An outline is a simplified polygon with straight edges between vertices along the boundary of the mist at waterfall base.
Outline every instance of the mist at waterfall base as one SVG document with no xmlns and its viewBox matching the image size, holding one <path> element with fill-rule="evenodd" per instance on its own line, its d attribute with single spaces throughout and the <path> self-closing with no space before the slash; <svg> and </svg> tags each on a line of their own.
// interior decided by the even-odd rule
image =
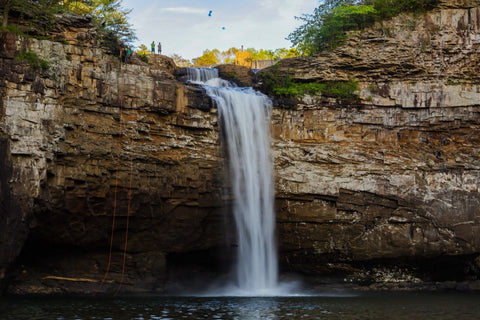
<svg viewBox="0 0 480 320">
<path fill-rule="evenodd" d="M 274 199 L 272 161 L 270 150 L 270 117 L 272 102 L 268 97 L 250 87 L 238 87 L 229 81 L 218 78 L 218 69 L 187 68 L 189 81 L 202 85 L 206 92 L 215 102 L 219 115 L 219 119 L 228 161 L 230 186 L 234 201 L 233 208 L 238 242 L 237 263 L 231 281 L 221 286 L 216 286 L 202 293 L 207 295 L 234 296 L 278 296 L 295 294 L 295 283 L 278 282 L 278 262 L 275 239 L 275 220 L 273 200 Z"/>
</svg>

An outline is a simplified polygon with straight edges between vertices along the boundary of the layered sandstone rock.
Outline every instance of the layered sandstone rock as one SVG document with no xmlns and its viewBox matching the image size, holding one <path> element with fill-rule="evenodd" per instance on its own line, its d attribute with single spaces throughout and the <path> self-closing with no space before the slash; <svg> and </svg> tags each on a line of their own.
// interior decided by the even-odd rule
<svg viewBox="0 0 480 320">
<path fill-rule="evenodd" d="M 228 194 L 225 190 L 217 113 L 209 98 L 197 87 L 178 82 L 174 77 L 175 67 L 165 56 L 153 56 L 148 63 L 124 64 L 100 47 L 87 18 L 59 24 L 53 41 L 28 39 L 7 33 L 1 33 L 0 60 L 0 197 L 0 281 L 7 276 L 11 293 L 95 292 L 110 265 L 101 292 L 115 292 L 125 271 L 121 291 L 160 291 L 183 278 L 190 285 L 195 281 L 186 274 L 210 277 L 230 261 L 235 236 L 228 218 Z M 403 16 L 365 31 L 354 33 L 344 46 L 324 55 L 282 61 L 276 68 L 300 81 L 336 81 L 354 78 L 360 81 L 359 101 L 339 101 L 332 98 L 304 96 L 293 109 L 275 108 L 272 113 L 273 152 L 275 159 L 276 199 L 280 253 L 282 268 L 312 275 L 339 274 L 348 281 L 378 281 L 469 280 L 478 278 L 480 237 L 479 184 L 480 167 L 479 20 L 479 3 L 457 4 L 446 2 L 439 9 L 418 17 Z M 30 50 L 49 63 L 48 70 L 35 69 L 14 57 L 21 51 Z M 127 222 L 129 231 L 123 268 Z M 112 254 L 108 258 L 113 223 Z"/>
<path fill-rule="evenodd" d="M 242 87 L 252 87 L 254 80 L 254 74 L 252 70 L 244 66 L 231 64 L 225 65 L 219 65 L 218 68 L 220 77 L 231 81 Z"/>
<path fill-rule="evenodd" d="M 110 238 L 113 222 L 114 232 L 110 274 L 102 290 L 111 290 L 119 282 L 128 223 L 128 238 L 124 289 L 129 290 L 162 290 L 166 272 L 166 254 L 209 249 L 225 243 L 224 234 L 217 226 L 224 218 L 220 212 L 222 191 L 219 176 L 221 166 L 216 111 L 211 108 L 211 102 L 199 89 L 178 83 L 173 76 L 175 66 L 169 57 L 152 57 L 153 65 L 122 64 L 117 57 L 108 54 L 100 48 L 88 24 L 82 33 L 82 24 L 72 31 L 70 24 L 60 29 L 56 37 L 65 39 L 61 42 L 19 38 L 11 34 L 3 34 L 12 41 L 1 51 L 1 124 L 2 170 L 0 187 L 2 194 L 2 253 L 0 267 L 2 276 L 24 247 L 19 263 L 23 267 L 11 270 L 18 278 L 11 287 L 12 293 L 75 291 L 89 292 L 97 286 L 107 268 Z M 19 50 L 30 50 L 50 64 L 48 70 L 34 70 L 28 63 L 14 59 Z"/>
<path fill-rule="evenodd" d="M 280 234 L 285 263 L 293 269 L 311 273 L 343 270 L 362 273 L 362 266 L 377 261 L 379 265 L 404 264 L 413 268 L 432 271 L 431 279 L 441 273 L 430 270 L 438 257 L 448 257 L 472 272 L 474 279 L 480 267 L 477 258 L 480 248 L 480 153 L 477 147 L 480 140 L 480 9 L 476 1 L 461 8 L 446 2 L 441 8 L 418 16 L 401 16 L 368 30 L 351 34 L 345 45 L 330 52 L 312 57 L 284 60 L 275 69 L 289 74 L 298 81 L 328 81 L 359 80 L 359 101 L 343 101 L 322 97 L 305 97 L 291 110 L 273 110 L 273 124 Z M 436 268 L 450 269 L 450 263 Z"/>
</svg>

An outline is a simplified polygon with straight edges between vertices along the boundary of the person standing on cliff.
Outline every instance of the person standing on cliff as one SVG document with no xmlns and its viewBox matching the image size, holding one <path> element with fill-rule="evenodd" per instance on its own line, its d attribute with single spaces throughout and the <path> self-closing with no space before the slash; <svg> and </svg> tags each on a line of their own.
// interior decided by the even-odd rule
<svg viewBox="0 0 480 320">
<path fill-rule="evenodd" d="M 158 46 L 157 51 L 158 54 L 161 54 L 161 44 L 162 43 L 158 42 Z"/>
<path fill-rule="evenodd" d="M 152 41 L 151 46 L 151 51 L 154 55 L 155 51 L 155 43 L 156 42 Z"/>
<path fill-rule="evenodd" d="M 132 53 L 131 47 L 129 47 L 126 49 L 125 62 L 126 63 L 128 63 L 128 61 Z"/>
</svg>

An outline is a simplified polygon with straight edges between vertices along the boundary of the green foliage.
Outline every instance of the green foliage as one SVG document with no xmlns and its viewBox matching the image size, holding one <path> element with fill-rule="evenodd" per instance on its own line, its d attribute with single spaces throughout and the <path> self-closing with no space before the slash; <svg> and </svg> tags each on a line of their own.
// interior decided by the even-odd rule
<svg viewBox="0 0 480 320">
<path fill-rule="evenodd" d="M 147 55 L 147 53 L 141 52 L 143 53 L 138 53 L 137 51 L 137 54 L 140 60 L 146 63 L 149 63 Z"/>
<path fill-rule="evenodd" d="M 145 55 L 145 56 L 150 53 L 150 51 L 145 44 L 141 44 L 138 48 L 137 53 L 139 55 Z"/>
<path fill-rule="evenodd" d="M 373 0 L 373 6 L 377 11 L 377 15 L 379 19 L 386 19 L 397 15 L 403 12 L 423 12 L 427 10 L 433 9 L 439 2 L 439 0 Z"/>
<path fill-rule="evenodd" d="M 48 61 L 42 59 L 37 56 L 35 52 L 31 51 L 24 51 L 26 52 L 21 52 L 17 57 L 18 60 L 24 61 L 28 63 L 32 68 L 36 70 L 41 69 L 45 70 L 49 68 L 49 64 Z"/>
<path fill-rule="evenodd" d="M 284 87 L 274 87 L 273 91 L 276 95 L 288 97 L 298 98 L 304 96 L 305 94 L 314 95 L 320 94 L 331 97 L 340 98 L 354 99 L 358 97 L 356 93 L 355 93 L 358 89 L 358 82 L 353 80 L 348 81 L 332 81 L 317 83 L 318 82 L 304 83 L 299 83 L 291 82 L 288 86 Z"/>
<path fill-rule="evenodd" d="M 54 25 L 52 7 L 55 6 L 60 0 L 0 0 L 0 14 L 2 21 L 2 26 L 7 28 L 9 17 L 14 17 L 21 20 L 30 21 L 31 25 L 35 26 L 36 33 L 39 34 L 46 31 Z"/>
<path fill-rule="evenodd" d="M 34 37 L 37 39 L 40 40 L 50 40 L 52 39 L 51 35 L 39 35 Z"/>
<path fill-rule="evenodd" d="M 251 53 L 252 57 L 252 61 L 255 60 L 274 60 L 274 55 L 275 55 L 273 51 L 264 49 L 257 50 L 254 48 L 247 48 L 246 51 Z"/>
<path fill-rule="evenodd" d="M 205 66 L 218 64 L 220 63 L 220 59 L 218 57 L 220 53 L 221 52 L 217 49 L 210 50 L 208 50 L 210 49 L 204 50 L 203 55 L 197 58 L 192 59 L 193 65 L 196 66 Z"/>
<path fill-rule="evenodd" d="M 301 55 L 299 51 L 295 48 L 285 49 L 287 48 L 281 48 L 274 50 L 274 53 L 273 60 L 277 60 L 289 58 L 298 57 Z"/>
<path fill-rule="evenodd" d="M 56 40 L 57 42 L 68 45 L 70 43 L 64 38 L 60 38 Z"/>
<path fill-rule="evenodd" d="M 333 48 L 343 43 L 346 38 L 346 31 L 364 28 L 373 24 L 375 20 L 376 11 L 373 6 L 369 5 L 347 6 L 349 5 L 342 4 L 324 15 L 322 25 L 315 39 L 321 49 L 328 49 Z"/>
<path fill-rule="evenodd" d="M 132 9 L 126 9 L 122 7 L 122 0 L 64 0 L 60 1 L 56 0 L 50 0 L 59 3 L 51 9 L 56 12 L 64 13 L 85 14 L 92 16 L 94 23 L 97 25 L 100 35 L 107 34 L 111 36 L 112 33 L 119 41 L 126 43 L 131 43 L 137 39 L 134 31 L 132 27 L 128 22 L 128 15 L 131 13 Z"/>
<path fill-rule="evenodd" d="M 232 47 L 228 49 L 224 51 L 223 51 L 218 55 L 219 63 L 226 63 L 224 64 L 234 63 L 236 58 L 236 53 L 240 50 L 235 47 Z"/>
<path fill-rule="evenodd" d="M 371 25 L 376 21 L 389 18 L 404 12 L 420 12 L 434 8 L 438 4 L 440 0 L 369 0 L 361 1 L 355 0 L 351 1 L 345 0 L 327 0 L 315 9 L 313 14 L 305 14 L 300 17 L 295 17 L 304 23 L 286 37 L 303 55 L 310 55 L 334 48 L 344 42 L 346 38 L 346 32 L 350 30 L 362 29 Z"/>
<path fill-rule="evenodd" d="M 193 65 L 197 66 L 208 65 L 223 64 L 234 63 L 236 59 L 236 53 L 242 51 L 234 47 L 227 50 L 223 51 L 216 49 L 208 50 L 210 49 L 205 50 L 202 56 L 192 59 Z M 288 58 L 301 56 L 296 48 L 287 49 L 281 48 L 273 50 L 269 50 L 263 49 L 258 50 L 254 48 L 248 48 L 244 51 L 250 52 L 252 56 L 251 61 L 262 60 L 278 60 Z M 176 60 L 177 65 L 180 66 L 177 62 Z"/>
<path fill-rule="evenodd" d="M 358 98 L 358 95 L 355 93 L 359 90 L 358 81 L 351 79 L 348 81 L 332 81 L 324 83 L 325 85 L 324 89 L 321 91 L 324 95 L 342 98 L 348 98 L 353 99 Z"/>
<path fill-rule="evenodd" d="M 336 7 L 337 7 L 343 4 L 352 4 L 352 1 L 340 0 L 325 0 L 321 5 L 314 9 L 313 14 L 303 14 L 301 17 L 294 17 L 304 23 L 288 35 L 286 39 L 292 42 L 292 45 L 303 55 L 310 55 L 321 51 L 321 45 L 318 41 L 318 35 L 323 24 L 324 16 Z"/>
<path fill-rule="evenodd" d="M 137 39 L 134 31 L 130 23 L 128 23 L 127 16 L 131 13 L 132 9 L 126 9 L 122 8 L 122 0 L 92 0 L 94 19 L 100 27 L 100 32 L 112 33 L 121 41 L 125 43 L 130 43 Z"/>
<path fill-rule="evenodd" d="M 92 17 L 93 21 L 97 26 L 98 34 L 98 38 L 111 53 L 118 54 L 119 47 L 119 43 L 132 43 L 136 38 L 133 28 L 128 22 L 127 18 L 131 10 L 122 8 L 122 0 L 0 0 L 0 16 L 2 19 L 2 26 L 7 27 L 8 17 L 14 17 L 18 20 L 23 20 L 29 23 L 29 30 L 36 30 L 34 36 L 38 38 L 44 37 L 55 24 L 54 13 L 88 14 Z"/>
<path fill-rule="evenodd" d="M 320 95 L 338 98 L 356 99 L 358 97 L 356 93 L 359 89 L 358 82 L 352 79 L 348 81 L 336 81 L 314 82 L 295 82 L 292 77 L 288 74 L 280 72 L 277 65 L 260 74 L 265 89 L 269 92 L 281 97 L 292 98 L 299 98 L 307 94 L 312 95 Z"/>
<path fill-rule="evenodd" d="M 447 81 L 447 85 L 456 86 L 462 85 L 464 83 L 457 81 L 453 81 L 455 80 L 448 79 Z"/>
<path fill-rule="evenodd" d="M 266 91 L 270 93 L 275 93 L 276 88 L 285 88 L 291 85 L 293 82 L 291 75 L 280 71 L 277 63 L 275 65 L 260 73 L 261 82 L 263 83 L 263 87 Z"/>
<path fill-rule="evenodd" d="M 300 55 L 296 48 L 287 49 L 285 48 L 280 48 L 273 50 L 269 50 L 263 49 L 257 50 L 253 48 L 249 48 L 245 50 L 249 52 L 252 54 L 252 61 L 261 60 L 278 60 L 287 58 L 296 57 L 300 56 Z"/>
<path fill-rule="evenodd" d="M 0 27 L 0 31 L 4 31 L 17 34 L 18 35 L 24 35 L 23 31 L 22 31 L 15 26 L 11 25 L 6 25 L 8 26 L 2 26 Z"/>
</svg>

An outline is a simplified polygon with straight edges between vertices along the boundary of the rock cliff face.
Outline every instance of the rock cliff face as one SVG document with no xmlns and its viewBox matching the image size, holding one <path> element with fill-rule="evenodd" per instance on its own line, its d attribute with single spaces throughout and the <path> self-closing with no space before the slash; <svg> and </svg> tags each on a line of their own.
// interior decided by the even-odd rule
<svg viewBox="0 0 480 320">
<path fill-rule="evenodd" d="M 274 110 L 273 128 L 277 181 L 278 214 L 285 263 L 297 271 L 318 272 L 345 270 L 364 278 L 363 267 L 375 265 L 405 265 L 428 272 L 431 280 L 441 278 L 454 261 L 478 276 L 478 254 L 480 247 L 480 153 L 477 147 L 480 137 L 480 12 L 478 1 L 460 6 L 445 2 L 440 8 L 419 16 L 401 16 L 366 31 L 353 33 L 345 45 L 331 52 L 313 57 L 284 60 L 276 66 L 278 71 L 288 73 L 298 81 L 337 81 L 355 79 L 360 82 L 360 101 L 343 102 L 321 97 L 304 97 L 294 110 Z M 434 264 L 446 257 L 445 264 L 441 267 Z"/>
<path fill-rule="evenodd" d="M 228 215 L 229 196 L 222 177 L 223 163 L 216 109 L 200 89 L 179 82 L 174 78 L 175 67 L 167 57 L 154 56 L 148 64 L 123 64 L 100 48 L 89 21 L 69 19 L 58 27 L 55 37 L 63 41 L 27 39 L 8 33 L 0 34 L 0 201 L 0 282 L 12 293 L 95 292 L 105 276 L 100 292 L 126 291 L 163 291 L 180 279 L 193 283 L 187 274 L 208 279 L 230 261 L 234 238 Z M 374 281 L 475 280 L 479 276 L 480 228 L 480 194 L 478 189 L 480 174 L 480 4 L 475 2 L 458 5 L 444 3 L 440 8 L 420 16 L 403 16 L 363 32 L 354 33 L 345 45 L 328 54 L 282 61 L 276 68 L 302 81 L 344 80 L 354 78 L 360 81 L 359 101 L 339 101 L 331 98 L 304 96 L 294 109 L 274 108 L 272 117 L 273 149 L 275 160 L 277 218 L 282 269 L 313 275 L 335 274 L 352 281 Z M 33 70 L 30 64 L 14 58 L 19 52 L 29 50 L 48 62 L 50 68 Z M 242 71 L 242 79 L 251 76 Z"/>
<path fill-rule="evenodd" d="M 188 252 L 208 249 L 227 243 L 222 228 L 216 227 L 223 222 L 220 175 L 221 167 L 216 111 L 211 109 L 210 101 L 198 89 L 178 83 L 173 76 L 172 61 L 165 57 L 153 57 L 152 65 L 121 64 L 117 58 L 100 49 L 89 24 L 71 29 L 68 25 L 60 29 L 57 36 L 65 40 L 61 42 L 20 38 L 10 34 L 2 34 L 6 40 L 1 59 L 1 124 L 2 170 L 0 187 L 2 192 L 2 255 L 0 263 L 2 275 L 23 248 L 18 264 L 23 266 L 11 270 L 18 281 L 11 286 L 11 292 L 48 292 L 75 291 L 92 292 L 107 269 L 112 222 L 114 227 L 111 267 L 107 283 L 120 280 L 127 225 L 128 237 L 124 289 L 129 290 L 162 290 L 166 273 L 167 253 Z M 50 63 L 48 70 L 33 70 L 30 65 L 13 57 L 26 48 Z M 114 290 L 114 285 L 110 284 L 101 290 Z"/>
</svg>

